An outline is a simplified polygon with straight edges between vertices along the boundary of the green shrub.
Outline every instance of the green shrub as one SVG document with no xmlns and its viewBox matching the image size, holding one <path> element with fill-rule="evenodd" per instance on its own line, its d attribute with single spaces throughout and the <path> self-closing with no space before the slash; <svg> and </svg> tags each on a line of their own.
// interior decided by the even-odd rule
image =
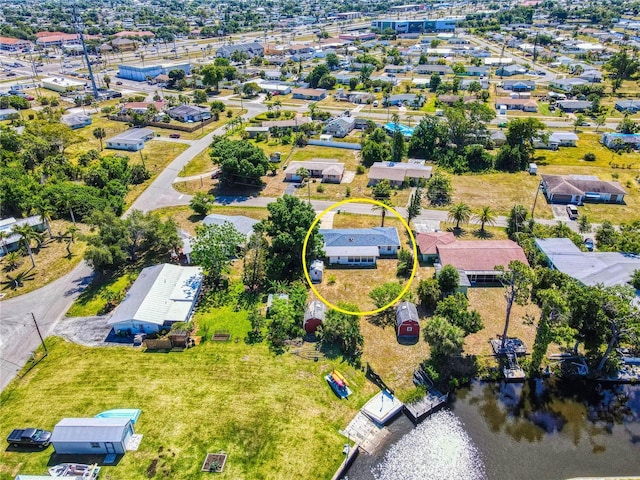
<svg viewBox="0 0 640 480">
<path fill-rule="evenodd" d="M 325 187 L 321 184 L 320 183 L 317 187 L 317 192 L 319 193 L 323 193 L 325 191 Z"/>
<path fill-rule="evenodd" d="M 596 155 L 590 151 L 583 156 L 583 160 L 592 162 L 595 161 L 596 161 Z"/>
<path fill-rule="evenodd" d="M 330 285 L 334 285 L 336 282 L 336 276 L 332 274 L 328 276 L 327 280 L 327 284 Z"/>
</svg>

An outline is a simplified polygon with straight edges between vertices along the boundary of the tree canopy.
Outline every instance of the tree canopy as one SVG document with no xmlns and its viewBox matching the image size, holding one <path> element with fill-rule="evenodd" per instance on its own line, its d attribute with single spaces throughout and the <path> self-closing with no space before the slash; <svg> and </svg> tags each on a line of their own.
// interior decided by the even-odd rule
<svg viewBox="0 0 640 480">
<path fill-rule="evenodd" d="M 262 149 L 247 141 L 243 140 L 230 140 L 219 136 L 212 144 L 210 155 L 214 163 L 220 165 L 221 169 L 221 183 L 231 186 L 240 185 L 258 186 L 262 185 L 261 177 L 266 174 L 270 166 L 269 161 Z"/>
<path fill-rule="evenodd" d="M 229 273 L 232 260 L 237 254 L 242 244 L 246 239 L 230 222 L 225 222 L 221 225 L 213 224 L 205 224 L 196 226 L 196 235 L 192 244 L 192 257 L 195 264 L 201 265 L 206 276 L 210 279 L 212 283 L 216 284 L 221 280 L 222 276 Z"/>
</svg>

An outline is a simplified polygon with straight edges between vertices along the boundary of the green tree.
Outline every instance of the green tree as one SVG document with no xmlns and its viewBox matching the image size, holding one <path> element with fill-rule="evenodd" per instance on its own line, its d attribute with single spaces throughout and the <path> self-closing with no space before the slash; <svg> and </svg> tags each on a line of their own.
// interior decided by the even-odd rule
<svg viewBox="0 0 640 480">
<path fill-rule="evenodd" d="M 202 81 L 203 85 L 209 86 L 213 86 L 217 92 L 219 88 L 219 83 L 224 77 L 224 68 L 220 66 L 210 64 L 206 66 L 201 69 Z"/>
<path fill-rule="evenodd" d="M 111 78 L 110 76 L 105 74 L 102 79 L 107 89 L 109 89 L 110 88 Z"/>
<path fill-rule="evenodd" d="M 610 221 L 606 220 L 597 228 L 595 237 L 599 250 L 608 251 L 614 250 L 618 242 L 619 234 L 613 226 Z"/>
<path fill-rule="evenodd" d="M 375 184 L 372 189 L 372 196 L 377 199 L 382 201 L 389 198 L 391 190 L 391 185 L 388 179 L 383 179 Z"/>
<path fill-rule="evenodd" d="M 196 235 L 192 243 L 192 256 L 194 263 L 201 265 L 206 276 L 211 280 L 213 284 L 218 284 L 224 275 L 229 273 L 231 264 L 233 259 L 237 254 L 241 245 L 245 242 L 246 238 L 239 232 L 235 228 L 230 222 L 225 222 L 221 225 L 214 224 L 204 225 L 200 225 L 196 227 Z"/>
<path fill-rule="evenodd" d="M 439 89 L 438 88 L 442 82 L 442 79 L 439 74 L 435 73 L 430 77 L 429 88 L 431 92 L 435 92 Z"/>
<path fill-rule="evenodd" d="M 42 199 L 40 199 L 36 207 L 36 212 L 41 218 L 48 232 L 50 239 L 52 236 L 51 226 L 50 223 L 52 219 L 52 215 L 55 213 L 55 209 L 47 202 Z"/>
<path fill-rule="evenodd" d="M 332 344 L 337 346 L 345 356 L 353 360 L 357 359 L 361 356 L 364 340 L 360 330 L 360 317 L 356 315 L 345 314 L 336 310 L 330 309 L 326 314 L 323 322 L 318 328 L 317 335 L 324 344 Z M 360 309 L 354 304 L 339 302 L 337 306 L 345 311 L 356 312 Z"/>
<path fill-rule="evenodd" d="M 528 303 L 531 295 L 531 289 L 535 278 L 533 270 L 527 265 L 519 261 L 515 260 L 510 262 L 507 269 L 502 266 L 496 266 L 495 269 L 503 272 L 499 277 L 501 282 L 504 287 L 504 297 L 506 301 L 506 310 L 505 323 L 502 336 L 501 349 L 505 348 L 513 303 L 523 306 Z"/>
<path fill-rule="evenodd" d="M 339 67 L 340 61 L 338 57 L 335 53 L 328 53 L 325 58 L 326 63 L 330 70 L 334 70 Z"/>
<path fill-rule="evenodd" d="M 323 76 L 331 74 L 329 68 L 326 64 L 320 64 L 315 67 L 308 75 L 306 80 L 309 84 L 309 88 L 317 88 Z"/>
<path fill-rule="evenodd" d="M 267 341 L 271 350 L 277 354 L 283 353 L 286 342 L 293 335 L 300 332 L 301 328 L 296 328 L 295 319 L 295 313 L 294 308 L 289 301 L 279 298 L 275 298 L 269 311 L 269 321 L 267 325 Z"/>
<path fill-rule="evenodd" d="M 214 203 L 213 198 L 209 194 L 201 192 L 196 192 L 190 201 L 189 205 L 194 212 L 195 213 L 200 216 L 206 216 Z"/>
<path fill-rule="evenodd" d="M 422 191 L 420 187 L 417 187 L 413 194 L 411 196 L 409 201 L 409 205 L 407 209 L 407 224 L 410 225 L 412 220 L 420 215 L 422 207 Z"/>
<path fill-rule="evenodd" d="M 391 161 L 400 163 L 406 152 L 406 147 L 405 143 L 404 136 L 400 130 L 397 127 L 393 133 L 391 148 Z"/>
<path fill-rule="evenodd" d="M 219 164 L 222 172 L 221 177 L 221 182 L 229 186 L 242 185 L 249 185 L 258 186 L 262 184 L 261 177 L 266 174 L 270 166 L 269 161 L 262 149 L 245 140 L 231 140 L 221 137 L 217 137 L 213 142 L 211 148 L 210 155 L 214 164 Z"/>
<path fill-rule="evenodd" d="M 578 220 L 578 224 L 579 232 L 583 234 L 587 233 L 591 233 L 592 227 L 591 223 L 590 223 L 587 215 L 581 215 Z"/>
<path fill-rule="evenodd" d="M 537 291 L 536 296 L 541 308 L 541 313 L 536 332 L 531 359 L 530 368 L 531 372 L 538 372 L 542 361 L 546 355 L 549 344 L 554 341 L 560 341 L 565 340 L 573 336 L 574 332 L 566 326 L 569 310 L 567 302 L 561 291 L 554 288 Z"/>
<path fill-rule="evenodd" d="M 434 277 L 429 279 L 423 279 L 419 281 L 416 292 L 420 303 L 423 307 L 434 310 L 441 295 L 441 292 L 438 280 Z"/>
<path fill-rule="evenodd" d="M 381 227 L 384 227 L 384 224 L 388 208 L 392 206 L 390 200 L 386 198 L 380 200 L 379 199 L 380 203 L 384 204 L 384 206 L 380 205 L 373 205 L 371 209 L 376 211 L 380 211 L 381 217 Z"/>
<path fill-rule="evenodd" d="M 468 310 L 469 303 L 464 294 L 459 292 L 452 295 L 447 296 L 438 302 L 434 314 L 436 316 L 440 316 L 447 319 L 450 323 L 463 329 L 466 335 L 472 333 L 476 333 L 484 327 L 480 316 L 478 312 L 474 310 L 470 312 Z"/>
<path fill-rule="evenodd" d="M 266 323 L 266 321 L 263 315 L 261 315 L 257 308 L 252 308 L 248 314 L 248 319 L 250 323 L 251 327 L 247 335 L 246 343 L 251 344 L 261 343 L 264 338 L 263 329 Z"/>
<path fill-rule="evenodd" d="M 532 159 L 535 151 L 534 144 L 534 140 L 539 138 L 546 141 L 549 136 L 543 132 L 547 129 L 545 125 L 539 119 L 529 117 L 524 119 L 515 119 L 509 122 L 506 134 L 506 144 L 500 150 L 496 158 L 496 168 L 512 172 L 517 171 L 525 170 Z"/>
<path fill-rule="evenodd" d="M 106 132 L 104 128 L 100 127 L 93 129 L 93 136 L 100 141 L 100 149 L 102 152 L 103 148 L 103 140 L 106 136 Z"/>
<path fill-rule="evenodd" d="M 208 99 L 206 92 L 203 90 L 201 90 L 197 89 L 199 90 L 194 90 L 193 95 L 193 100 L 196 105 L 201 105 L 205 103 L 207 103 Z"/>
<path fill-rule="evenodd" d="M 526 208 L 522 205 L 518 204 L 513 206 L 507 218 L 507 232 L 510 238 L 514 238 L 517 233 L 525 232 L 525 233 L 530 231 L 529 222 L 527 221 L 528 217 L 528 212 Z"/>
<path fill-rule="evenodd" d="M 472 215 L 471 210 L 468 205 L 460 201 L 459 203 L 451 207 L 448 213 L 448 221 L 456 221 L 455 230 L 459 229 L 460 222 L 468 223 Z"/>
<path fill-rule="evenodd" d="M 394 282 L 390 282 L 379 285 L 369 292 L 369 296 L 377 309 L 381 308 L 396 299 L 401 292 L 403 287 L 400 283 Z M 389 307 L 380 314 L 388 320 L 390 316 L 393 312 L 393 308 Z"/>
<path fill-rule="evenodd" d="M 300 277 L 303 271 L 302 262 L 302 248 L 305 237 L 315 218 L 315 211 L 310 204 L 290 195 L 285 195 L 268 205 L 269 217 L 263 221 L 265 233 L 270 237 L 271 241 L 268 251 L 267 270 L 269 279 L 283 279 L 292 280 Z M 319 227 L 317 223 L 308 241 L 305 262 L 323 256 L 323 238 L 318 232 Z"/>
<path fill-rule="evenodd" d="M 604 67 L 610 74 L 612 86 L 612 91 L 615 93 L 621 86 L 623 81 L 632 79 L 636 73 L 640 70 L 640 62 L 635 57 L 631 57 L 628 52 L 628 49 L 623 48 L 611 57 Z"/>
<path fill-rule="evenodd" d="M 494 225 L 496 221 L 496 216 L 493 210 L 488 206 L 483 207 L 477 212 L 474 215 L 475 218 L 481 225 L 480 231 L 483 232 L 485 231 L 485 224 Z"/>
<path fill-rule="evenodd" d="M 438 172 L 432 176 L 427 183 L 427 197 L 432 205 L 445 205 L 450 203 L 453 193 L 453 186 L 450 178 L 441 173 Z"/>
<path fill-rule="evenodd" d="M 449 295 L 453 294 L 458 287 L 460 278 L 458 270 L 454 266 L 450 265 L 444 265 L 440 271 L 437 275 L 437 279 L 440 290 L 443 295 Z"/>
<path fill-rule="evenodd" d="M 32 267 L 35 269 L 36 265 L 31 246 L 32 241 L 36 240 L 40 244 L 42 240 L 39 233 L 30 226 L 26 224 L 23 225 L 15 225 L 12 229 L 12 233 L 20 236 L 20 241 L 26 248 L 29 256 L 32 263 Z"/>
<path fill-rule="evenodd" d="M 631 281 L 631 285 L 637 290 L 640 290 L 640 269 L 636 269 L 633 273 Z"/>
<path fill-rule="evenodd" d="M 618 125 L 616 129 L 619 132 L 625 134 L 632 134 L 637 133 L 640 129 L 640 125 L 631 119 L 628 114 L 625 114 L 624 118 Z"/>
<path fill-rule="evenodd" d="M 429 159 L 437 159 L 444 148 L 446 148 L 447 135 L 446 128 L 437 117 L 431 116 L 425 116 L 418 124 L 414 130 L 413 134 L 409 141 L 408 152 L 410 156 L 415 157 Z"/>
<path fill-rule="evenodd" d="M 65 247 L 67 251 L 68 256 L 71 257 L 72 255 L 71 249 L 71 245 L 74 243 L 77 236 L 80 232 L 80 229 L 75 225 L 71 225 L 64 231 L 63 236 L 65 239 L 66 243 Z"/>
<path fill-rule="evenodd" d="M 247 244 L 244 250 L 243 259 L 243 282 L 249 289 L 254 290 L 264 284 L 267 278 L 266 274 L 267 254 L 268 244 L 261 229 L 256 227 Z"/>
<path fill-rule="evenodd" d="M 462 353 L 464 342 L 464 331 L 459 327 L 453 325 L 444 318 L 435 316 L 427 321 L 423 334 L 424 338 L 431 347 L 431 352 L 433 357 L 443 357 L 459 355 Z"/>
<path fill-rule="evenodd" d="M 362 164 L 369 167 L 375 163 L 378 162 L 388 161 L 391 156 L 391 149 L 388 142 L 388 138 L 384 130 L 377 128 L 365 139 L 361 153 L 362 160 Z"/>
</svg>

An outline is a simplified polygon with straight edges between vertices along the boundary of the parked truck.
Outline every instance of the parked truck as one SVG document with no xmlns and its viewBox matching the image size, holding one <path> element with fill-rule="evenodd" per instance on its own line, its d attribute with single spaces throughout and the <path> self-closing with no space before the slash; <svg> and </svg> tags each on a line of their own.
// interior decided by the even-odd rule
<svg viewBox="0 0 640 480">
<path fill-rule="evenodd" d="M 51 432 L 45 430 L 33 428 L 27 428 L 25 429 L 14 429 L 7 438 L 8 443 L 15 447 L 36 447 L 45 448 L 50 444 Z"/>
</svg>

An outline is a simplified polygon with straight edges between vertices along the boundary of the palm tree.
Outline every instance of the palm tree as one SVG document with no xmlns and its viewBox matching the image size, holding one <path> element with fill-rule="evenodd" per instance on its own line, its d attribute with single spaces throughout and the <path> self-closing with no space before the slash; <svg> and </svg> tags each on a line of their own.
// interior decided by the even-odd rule
<svg viewBox="0 0 640 480">
<path fill-rule="evenodd" d="M 0 231 L 0 241 L 2 246 L 2 250 L 3 250 L 5 254 L 9 254 L 8 249 L 5 242 L 6 240 L 10 235 L 10 234 L 5 231 Z"/>
<path fill-rule="evenodd" d="M 468 205 L 462 202 L 459 202 L 450 209 L 448 213 L 448 220 L 457 222 L 455 228 L 457 231 L 461 222 L 468 223 L 471 217 L 471 211 Z"/>
<path fill-rule="evenodd" d="M 17 251 L 11 251 L 13 252 L 8 252 L 6 256 L 5 255 L 5 260 L 7 264 L 6 268 L 8 271 L 12 271 L 16 269 L 22 264 L 22 258 Z"/>
<path fill-rule="evenodd" d="M 103 148 L 103 141 L 102 141 L 106 136 L 106 132 L 104 128 L 100 127 L 93 129 L 93 136 L 100 141 L 100 149 L 102 152 Z"/>
<path fill-rule="evenodd" d="M 36 208 L 37 213 L 41 218 L 48 232 L 50 238 L 52 238 L 52 233 L 50 223 L 51 219 L 51 215 L 56 211 L 50 204 L 46 202 L 40 201 Z"/>
<path fill-rule="evenodd" d="M 305 168 L 301 167 L 296 170 L 296 175 L 300 177 L 301 178 L 303 183 L 306 182 L 307 184 L 308 190 L 308 194 L 309 204 L 310 202 L 310 183 L 308 180 L 310 175 L 309 171 Z"/>
<path fill-rule="evenodd" d="M 15 225 L 12 229 L 12 233 L 18 234 L 21 238 L 21 241 L 25 244 L 26 248 L 31 260 L 34 269 L 36 265 L 31 247 L 31 241 L 35 239 L 38 235 L 36 231 L 32 229 L 29 225 L 25 224 L 23 225 Z"/>
<path fill-rule="evenodd" d="M 62 194 L 62 200 L 67 208 L 68 208 L 70 213 L 71 219 L 75 226 L 76 222 L 74 214 L 72 207 L 72 203 L 74 198 L 69 191 Z"/>
<path fill-rule="evenodd" d="M 376 210 L 381 212 L 381 227 L 384 227 L 384 224 L 387 212 L 387 208 L 386 208 L 381 205 L 374 205 L 371 210 Z M 384 199 L 379 201 L 387 207 L 392 207 L 392 205 L 389 199 Z"/>
<path fill-rule="evenodd" d="M 71 257 L 72 253 L 70 249 L 70 245 L 74 243 L 75 239 L 75 236 L 80 232 L 79 228 L 75 225 L 71 225 L 66 229 L 64 233 L 64 237 L 65 237 L 67 242 L 65 247 L 68 253 L 68 256 Z"/>
<path fill-rule="evenodd" d="M 485 206 L 474 215 L 475 219 L 481 224 L 480 232 L 484 233 L 485 229 L 485 224 L 494 225 L 496 221 L 496 216 L 491 207 Z"/>
</svg>

